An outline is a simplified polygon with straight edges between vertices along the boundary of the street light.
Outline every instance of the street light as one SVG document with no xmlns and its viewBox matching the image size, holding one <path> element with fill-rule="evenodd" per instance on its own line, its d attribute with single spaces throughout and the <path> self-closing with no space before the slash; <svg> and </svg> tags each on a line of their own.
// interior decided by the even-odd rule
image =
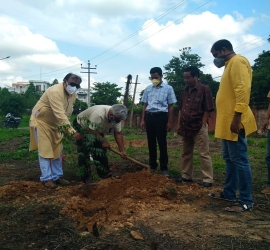
<svg viewBox="0 0 270 250">
<path fill-rule="evenodd" d="M 8 57 L 2 58 L 0 60 L 2 60 L 10 58 L 10 56 L 6 56 Z"/>
</svg>

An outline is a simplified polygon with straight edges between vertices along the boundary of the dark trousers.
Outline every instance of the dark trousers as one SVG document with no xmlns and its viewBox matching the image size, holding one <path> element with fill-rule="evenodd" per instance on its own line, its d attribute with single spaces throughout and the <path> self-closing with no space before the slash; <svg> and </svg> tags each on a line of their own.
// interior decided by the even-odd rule
<svg viewBox="0 0 270 250">
<path fill-rule="evenodd" d="M 95 163 L 97 174 L 101 177 L 109 173 L 110 171 L 109 167 L 107 154 L 107 150 L 102 148 L 102 144 L 98 137 L 97 137 L 92 140 L 91 146 L 87 145 L 90 142 L 82 141 L 77 141 L 78 163 L 79 166 L 84 166 L 84 172 L 82 178 L 84 181 L 91 177 L 90 164 L 90 153 Z M 73 126 L 77 131 L 81 131 L 82 128 L 80 124 L 77 123 L 77 119 L 75 118 L 73 122 Z M 105 135 L 101 134 L 102 138 Z"/>
<path fill-rule="evenodd" d="M 160 164 L 160 171 L 167 170 L 168 161 L 167 144 L 167 133 L 166 126 L 168 122 L 168 114 L 164 112 L 160 112 L 156 114 L 154 113 L 151 114 L 146 112 L 145 119 L 146 130 L 148 142 L 149 156 L 149 164 L 152 170 L 157 168 L 157 141 L 159 146 L 160 156 L 159 160 Z"/>
</svg>

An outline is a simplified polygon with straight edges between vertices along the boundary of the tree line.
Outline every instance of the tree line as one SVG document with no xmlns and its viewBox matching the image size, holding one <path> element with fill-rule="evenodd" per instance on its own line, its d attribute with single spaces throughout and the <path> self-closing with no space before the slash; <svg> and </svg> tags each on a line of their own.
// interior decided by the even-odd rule
<svg viewBox="0 0 270 250">
<path fill-rule="evenodd" d="M 168 64 L 164 65 L 164 79 L 173 87 L 177 97 L 185 85 L 183 78 L 183 73 L 185 68 L 191 65 L 196 66 L 200 69 L 200 80 L 203 84 L 207 84 L 211 89 L 214 99 L 216 95 L 219 87 L 219 82 L 214 79 L 211 74 L 205 74 L 202 69 L 205 65 L 201 63 L 201 58 L 198 54 L 193 54 L 190 47 L 186 47 L 180 50 L 180 55 L 172 57 Z M 266 51 L 263 50 L 255 60 L 253 67 L 252 65 L 253 75 L 253 79 L 251 91 L 250 105 L 252 108 L 263 109 L 267 108 L 268 104 L 268 98 L 266 97 L 270 86 L 270 50 Z M 9 92 L 7 88 L 0 88 L 0 116 L 6 115 L 7 113 L 11 113 L 16 116 L 21 116 L 24 114 L 30 114 L 32 109 L 41 96 L 43 92 L 37 91 L 33 83 L 30 83 L 25 93 L 20 94 L 13 92 Z M 112 105 L 118 103 L 123 103 L 123 96 L 121 93 L 122 88 L 115 83 L 105 82 L 97 82 L 91 89 L 91 102 L 95 105 Z M 74 114 L 77 114 L 87 108 L 87 104 L 77 99 L 74 106 Z M 138 104 L 134 106 L 134 114 L 140 114 L 142 110 L 142 105 Z M 128 101 L 128 109 L 131 110 L 132 104 L 132 96 L 129 96 Z M 58 82 L 56 78 L 51 85 L 58 84 Z M 142 91 L 139 96 L 142 97 L 143 91 Z"/>
</svg>

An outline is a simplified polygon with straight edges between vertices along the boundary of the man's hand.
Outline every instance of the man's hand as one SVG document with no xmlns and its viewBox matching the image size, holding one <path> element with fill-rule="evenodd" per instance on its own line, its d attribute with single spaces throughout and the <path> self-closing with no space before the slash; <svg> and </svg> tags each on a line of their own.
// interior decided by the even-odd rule
<svg viewBox="0 0 270 250">
<path fill-rule="evenodd" d="M 240 127 L 239 129 L 241 122 L 241 113 L 235 113 L 235 114 L 230 127 L 231 132 L 238 134 L 240 130 Z"/>
<path fill-rule="evenodd" d="M 268 127 L 268 120 L 264 122 L 261 129 L 263 131 L 261 132 L 266 132 Z"/>
<path fill-rule="evenodd" d="M 168 122 L 166 126 L 166 130 L 169 132 L 171 130 L 172 126 L 171 122 Z"/>
<path fill-rule="evenodd" d="M 119 152 L 123 155 L 121 157 L 125 159 L 126 157 L 127 159 L 127 154 L 125 150 Z"/>
<path fill-rule="evenodd" d="M 84 139 L 82 135 L 79 133 L 77 132 L 73 134 L 72 137 L 77 141 L 82 141 Z"/>
<path fill-rule="evenodd" d="M 177 130 L 176 131 L 179 136 L 180 134 L 181 125 L 177 125 Z"/>
<path fill-rule="evenodd" d="M 110 147 L 110 145 L 107 141 L 103 141 L 101 144 L 102 148 L 107 149 L 111 148 Z"/>
<path fill-rule="evenodd" d="M 143 131 L 145 130 L 145 123 L 143 119 L 142 120 L 140 126 Z"/>
</svg>

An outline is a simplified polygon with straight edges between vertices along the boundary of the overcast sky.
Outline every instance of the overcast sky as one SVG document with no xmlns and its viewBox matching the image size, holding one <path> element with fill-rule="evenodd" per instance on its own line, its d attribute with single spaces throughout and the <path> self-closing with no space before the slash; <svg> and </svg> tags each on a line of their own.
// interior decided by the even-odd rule
<svg viewBox="0 0 270 250">
<path fill-rule="evenodd" d="M 246 56 L 252 65 L 261 51 L 270 49 L 270 44 L 266 41 L 270 33 L 270 0 L 149 0 L 22 0 L 0 0 L 1 4 L 0 13 L 0 58 L 11 57 L 0 61 L 0 87 L 9 86 L 14 82 L 33 80 L 45 80 L 51 82 L 56 78 L 60 82 L 67 73 L 71 72 L 79 74 L 83 77 L 82 87 L 88 87 L 87 74 L 81 73 L 81 63 L 85 68 L 89 59 L 92 67 L 97 65 L 96 74 L 91 74 L 91 85 L 95 82 L 109 82 L 118 84 L 124 93 L 126 78 L 129 73 L 133 76 L 133 83 L 138 75 L 137 100 L 140 92 L 151 83 L 148 79 L 150 68 L 156 66 L 163 68 L 173 56 L 179 56 L 179 49 L 186 47 L 192 47 L 192 52 L 201 56 L 201 62 L 206 65 L 202 69 L 204 73 L 211 73 L 215 78 L 222 74 L 223 69 L 218 69 L 214 66 L 210 48 L 215 41 L 224 38 L 231 41 L 236 52 Z M 133 94 L 133 84 L 129 94 Z"/>
</svg>

